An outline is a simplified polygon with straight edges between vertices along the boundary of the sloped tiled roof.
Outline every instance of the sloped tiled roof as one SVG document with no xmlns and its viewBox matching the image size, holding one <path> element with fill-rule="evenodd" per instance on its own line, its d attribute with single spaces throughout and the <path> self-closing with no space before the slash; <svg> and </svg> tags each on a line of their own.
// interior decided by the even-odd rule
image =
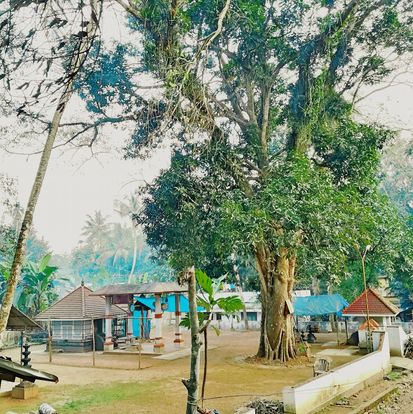
<svg viewBox="0 0 413 414">
<path fill-rule="evenodd" d="M 19 330 L 21 331 L 27 329 L 43 329 L 43 328 L 14 306 L 12 305 L 9 316 L 6 329 L 9 330 Z"/>
<path fill-rule="evenodd" d="M 105 317 L 105 299 L 99 296 L 92 296 L 93 291 L 82 284 L 82 285 L 58 301 L 46 310 L 38 314 L 34 320 L 75 320 L 91 318 L 100 319 Z M 117 306 L 112 304 L 111 309 L 111 314 L 114 316 L 126 316 L 126 312 Z"/>
<path fill-rule="evenodd" d="M 394 316 L 398 314 L 399 310 L 391 303 L 378 294 L 374 289 L 368 288 L 367 293 L 369 313 L 370 315 L 381 316 Z M 366 291 L 362 291 L 364 292 L 359 296 L 346 308 L 342 312 L 343 315 L 351 316 L 354 315 L 366 315 Z"/>
</svg>

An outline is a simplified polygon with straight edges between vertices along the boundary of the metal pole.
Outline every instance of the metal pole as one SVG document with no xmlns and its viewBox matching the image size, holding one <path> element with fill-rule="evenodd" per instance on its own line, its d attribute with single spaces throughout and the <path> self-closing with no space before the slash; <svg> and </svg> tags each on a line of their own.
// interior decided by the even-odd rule
<svg viewBox="0 0 413 414">
<path fill-rule="evenodd" d="M 337 342 L 338 348 L 340 348 L 339 333 L 339 325 L 338 318 L 336 314 L 334 314 L 334 320 L 336 327 L 337 338 Z"/>
<path fill-rule="evenodd" d="M 141 370 L 141 339 L 143 338 L 139 338 L 138 343 L 138 369 Z"/>
<path fill-rule="evenodd" d="M 347 343 L 349 339 L 348 330 L 348 323 L 347 318 L 344 318 L 345 322 L 346 337 L 346 341 Z"/>
<path fill-rule="evenodd" d="M 52 363 L 52 341 L 51 324 L 50 320 L 49 318 L 48 325 L 48 343 L 49 359 L 49 363 Z"/>
<path fill-rule="evenodd" d="M 95 338 L 95 331 L 94 320 L 92 317 L 91 321 L 92 325 L 92 364 L 94 368 L 95 366 L 95 347 L 96 349 L 95 343 L 96 345 Z"/>
<path fill-rule="evenodd" d="M 21 365 L 23 365 L 22 359 L 23 353 L 23 347 L 24 333 L 25 332 L 21 331 L 20 342 L 21 340 L 20 347 L 20 357 Z"/>
<path fill-rule="evenodd" d="M 370 321 L 369 308 L 368 299 L 367 284 L 366 280 L 365 263 L 365 257 L 369 246 L 367 246 L 362 256 L 361 255 L 362 263 L 362 268 L 363 278 L 365 293 L 366 306 L 367 326 L 367 342 L 368 352 L 372 351 L 371 340 Z"/>
</svg>

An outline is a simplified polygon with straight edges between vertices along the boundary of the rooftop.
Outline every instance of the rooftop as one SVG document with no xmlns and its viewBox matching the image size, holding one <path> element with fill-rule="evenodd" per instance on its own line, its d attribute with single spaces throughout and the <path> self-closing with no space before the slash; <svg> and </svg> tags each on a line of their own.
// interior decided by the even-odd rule
<svg viewBox="0 0 413 414">
<path fill-rule="evenodd" d="M 93 291 L 82 284 L 82 285 L 55 303 L 46 310 L 38 314 L 35 318 L 37 320 L 79 320 L 92 318 L 99 319 L 104 318 L 105 314 L 105 299 L 99 296 L 92 296 Z M 111 312 L 112 316 L 126 316 L 127 312 L 115 305 L 112 305 Z"/>
<path fill-rule="evenodd" d="M 367 294 L 369 313 L 372 316 L 394 316 L 398 314 L 399 310 L 390 302 L 385 299 L 377 292 L 371 288 L 367 288 Z M 342 314 L 345 316 L 362 316 L 366 315 L 366 291 L 363 291 L 350 305 L 343 310 Z"/>
<path fill-rule="evenodd" d="M 14 306 L 12 306 L 10 312 L 8 320 L 6 330 L 21 330 L 23 331 L 27 329 L 43 329 L 43 328 Z"/>
<path fill-rule="evenodd" d="M 156 282 L 152 283 L 128 284 L 119 284 L 107 285 L 97 290 L 90 295 L 93 296 L 110 296 L 119 295 L 142 294 L 155 294 L 178 293 L 187 292 L 187 287 L 178 285 L 176 282 Z"/>
</svg>

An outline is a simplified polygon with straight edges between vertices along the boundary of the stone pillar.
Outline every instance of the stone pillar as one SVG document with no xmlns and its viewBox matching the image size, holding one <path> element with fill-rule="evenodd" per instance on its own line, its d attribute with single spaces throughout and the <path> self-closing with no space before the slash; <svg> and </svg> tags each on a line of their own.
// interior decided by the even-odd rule
<svg viewBox="0 0 413 414">
<path fill-rule="evenodd" d="M 176 348 L 180 348 L 183 342 L 180 323 L 181 319 L 180 302 L 180 294 L 176 292 L 175 297 L 175 336 L 174 343 Z"/>
<path fill-rule="evenodd" d="M 106 299 L 105 316 L 105 336 L 104 351 L 109 351 L 113 350 L 112 333 L 112 311 L 111 309 L 112 299 L 109 295 L 104 298 Z"/>
<path fill-rule="evenodd" d="M 156 323 L 155 330 L 155 338 L 154 351 L 159 352 L 164 346 L 162 335 L 162 316 L 161 299 L 161 295 L 157 294 L 155 294 L 155 319 Z"/>
<path fill-rule="evenodd" d="M 132 312 L 133 306 L 133 295 L 131 299 L 131 296 L 128 301 L 128 316 L 126 330 L 126 335 L 129 340 L 132 339 L 133 335 L 133 310 Z"/>
</svg>

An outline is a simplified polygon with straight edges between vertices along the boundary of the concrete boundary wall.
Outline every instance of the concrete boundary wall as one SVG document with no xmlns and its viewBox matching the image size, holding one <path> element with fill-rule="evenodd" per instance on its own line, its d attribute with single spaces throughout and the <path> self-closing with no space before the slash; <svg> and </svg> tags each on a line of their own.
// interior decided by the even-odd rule
<svg viewBox="0 0 413 414">
<path fill-rule="evenodd" d="M 373 342 L 375 351 L 356 360 L 341 366 L 324 374 L 309 380 L 297 386 L 283 388 L 283 400 L 285 413 L 302 414 L 308 414 L 317 412 L 330 403 L 339 398 L 352 392 L 362 389 L 368 384 L 383 377 L 391 368 L 390 360 L 389 335 L 385 332 L 374 331 L 373 334 Z"/>
<path fill-rule="evenodd" d="M 386 329 L 389 335 L 390 354 L 393 356 L 404 356 L 404 350 L 405 344 L 408 339 L 413 336 L 412 334 L 407 335 L 401 326 L 394 325 L 392 326 L 388 326 Z"/>
</svg>

